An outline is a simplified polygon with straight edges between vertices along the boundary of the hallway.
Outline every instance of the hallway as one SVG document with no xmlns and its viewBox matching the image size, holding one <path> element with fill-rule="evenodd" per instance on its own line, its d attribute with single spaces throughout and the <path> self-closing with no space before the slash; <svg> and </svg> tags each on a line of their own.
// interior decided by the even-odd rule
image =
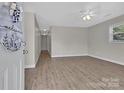
<svg viewBox="0 0 124 93">
<path fill-rule="evenodd" d="M 26 81 L 25 79 L 26 84 L 25 88 L 29 90 L 32 89 L 55 89 L 56 90 L 61 89 L 59 90 L 68 89 L 124 89 L 124 78 L 123 80 L 124 74 L 123 76 L 124 71 L 124 67 L 120 65 L 115 64 L 105 61 L 89 57 L 76 57 L 58 58 L 53 58 L 51 59 L 46 51 L 41 53 L 41 56 L 37 65 L 36 68 L 30 69 L 26 69 L 25 73 L 26 77 Z M 111 86 L 108 85 L 112 84 L 111 85 Z M 102 62 L 99 62 L 100 61 Z"/>
</svg>

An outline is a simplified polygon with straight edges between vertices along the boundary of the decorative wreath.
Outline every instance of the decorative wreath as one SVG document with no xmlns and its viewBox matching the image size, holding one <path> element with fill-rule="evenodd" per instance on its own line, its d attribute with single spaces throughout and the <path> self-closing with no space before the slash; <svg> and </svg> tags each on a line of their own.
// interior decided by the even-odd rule
<svg viewBox="0 0 124 93">
<path fill-rule="evenodd" d="M 9 7 L 1 6 L 0 9 L 1 14 L 0 15 L 0 21 L 1 19 L 0 24 L 0 42 L 2 45 L 3 46 L 8 50 L 13 51 L 11 52 L 16 51 L 20 49 L 21 49 L 21 47 L 25 45 L 24 41 L 22 39 L 24 38 L 22 37 L 23 35 L 21 28 L 22 28 L 21 25 L 20 19 L 21 15 L 21 9 L 20 11 L 21 7 L 20 9 L 19 4 L 15 3 L 10 3 L 10 9 Z M 9 13 L 8 11 L 9 9 Z"/>
<path fill-rule="evenodd" d="M 14 30 L 13 28 L 5 26 L 1 26 L 0 29 L 0 41 L 3 46 L 8 50 L 12 51 L 16 51 L 20 49 L 21 47 L 25 45 L 22 39 L 22 32 Z"/>
</svg>

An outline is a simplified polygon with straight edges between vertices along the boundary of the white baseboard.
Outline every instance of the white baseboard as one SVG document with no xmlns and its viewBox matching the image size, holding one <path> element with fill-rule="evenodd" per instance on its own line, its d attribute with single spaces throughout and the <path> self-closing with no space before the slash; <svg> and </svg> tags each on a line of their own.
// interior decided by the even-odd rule
<svg viewBox="0 0 124 93">
<path fill-rule="evenodd" d="M 110 62 L 115 63 L 120 65 L 124 65 L 124 62 L 120 62 L 115 60 L 111 60 L 111 59 L 98 56 L 94 55 L 90 55 L 90 53 L 88 56 L 96 58 Z"/>
<path fill-rule="evenodd" d="M 36 64 L 31 64 L 33 65 L 25 65 L 25 68 L 35 68 L 36 66 Z"/>
<path fill-rule="evenodd" d="M 37 63 L 39 60 L 39 59 L 41 52 L 39 53 L 39 57 L 38 57 L 36 62 L 33 64 L 29 65 L 25 65 L 25 68 L 35 68 Z"/>
<path fill-rule="evenodd" d="M 88 56 L 88 54 L 78 54 L 76 55 L 52 55 L 52 57 L 67 57 L 80 56 Z"/>
</svg>

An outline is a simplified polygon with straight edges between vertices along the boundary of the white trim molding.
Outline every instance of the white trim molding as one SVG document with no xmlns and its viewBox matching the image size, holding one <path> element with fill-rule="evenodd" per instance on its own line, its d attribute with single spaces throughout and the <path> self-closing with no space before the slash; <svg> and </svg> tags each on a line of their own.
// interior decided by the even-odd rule
<svg viewBox="0 0 124 93">
<path fill-rule="evenodd" d="M 36 66 L 36 64 L 31 64 L 33 65 L 25 65 L 25 68 L 35 68 Z"/>
<path fill-rule="evenodd" d="M 80 56 L 88 56 L 88 54 L 79 54 L 77 55 L 52 55 L 52 57 L 67 57 Z"/>
<path fill-rule="evenodd" d="M 121 65 L 124 65 L 124 62 L 122 62 L 114 60 L 107 58 L 94 55 L 89 54 L 88 56 L 99 59 L 104 60 L 109 62 L 114 63 Z"/>
</svg>

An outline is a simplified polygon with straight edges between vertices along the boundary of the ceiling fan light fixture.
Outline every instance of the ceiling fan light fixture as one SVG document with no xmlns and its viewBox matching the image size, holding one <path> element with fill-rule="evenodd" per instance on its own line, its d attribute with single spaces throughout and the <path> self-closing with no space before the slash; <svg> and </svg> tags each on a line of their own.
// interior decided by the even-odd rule
<svg viewBox="0 0 124 93">
<path fill-rule="evenodd" d="M 83 18 L 84 22 L 86 19 L 85 15 Z"/>
<path fill-rule="evenodd" d="M 95 16 L 95 12 L 93 11 L 88 10 L 84 12 L 81 11 L 80 14 L 81 12 L 81 17 L 84 21 L 91 20 L 92 17 Z"/>
<path fill-rule="evenodd" d="M 90 20 L 92 18 L 90 17 L 92 16 L 88 15 L 86 16 L 87 20 Z"/>
<path fill-rule="evenodd" d="M 90 15 L 86 15 L 82 17 L 84 21 L 89 20 L 91 20 L 91 16 Z"/>
</svg>

